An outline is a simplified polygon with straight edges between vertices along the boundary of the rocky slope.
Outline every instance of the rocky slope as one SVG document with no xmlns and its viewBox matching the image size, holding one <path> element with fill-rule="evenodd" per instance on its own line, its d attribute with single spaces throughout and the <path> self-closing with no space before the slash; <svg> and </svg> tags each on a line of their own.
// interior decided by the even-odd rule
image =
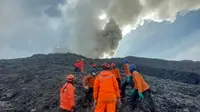
<svg viewBox="0 0 200 112">
<path fill-rule="evenodd" d="M 0 60 L 0 112 L 54 112 L 58 111 L 59 99 L 59 90 L 61 86 L 65 83 L 65 78 L 66 74 L 73 73 L 73 64 L 75 60 L 85 58 L 86 70 L 90 71 L 90 64 L 94 61 L 99 65 L 104 62 L 115 62 L 119 68 L 122 68 L 121 62 L 123 59 L 119 58 L 115 59 L 95 60 L 88 59 L 84 57 L 77 55 L 67 53 L 69 54 L 60 54 L 38 55 L 33 56 L 28 58 L 7 60 Z M 159 112 L 200 112 L 200 63 L 198 62 L 182 61 L 178 62 L 174 61 L 167 61 L 154 59 L 150 59 L 131 57 L 127 57 L 131 62 L 136 64 L 139 70 L 143 75 L 145 79 L 150 85 L 152 89 L 153 93 L 152 97 L 153 97 L 156 103 L 156 107 Z M 84 96 L 81 81 L 82 78 L 85 74 L 80 75 L 76 74 L 76 81 L 75 79 L 76 90 L 77 112 L 86 112 L 86 108 L 87 104 L 83 98 Z M 122 112 L 132 112 L 132 111 L 128 102 L 129 98 L 127 93 L 127 102 L 123 104 L 120 110 Z M 139 107 L 138 109 L 134 111 L 140 111 Z M 148 108 L 145 109 L 148 112 Z"/>
</svg>

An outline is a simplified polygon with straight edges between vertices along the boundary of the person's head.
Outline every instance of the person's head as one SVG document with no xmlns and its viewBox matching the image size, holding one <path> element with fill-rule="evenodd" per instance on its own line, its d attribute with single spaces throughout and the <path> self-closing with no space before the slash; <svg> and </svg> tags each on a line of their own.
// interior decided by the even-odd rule
<svg viewBox="0 0 200 112">
<path fill-rule="evenodd" d="M 81 61 L 84 61 L 84 59 L 81 59 Z"/>
<path fill-rule="evenodd" d="M 90 73 L 92 74 L 90 75 L 96 76 L 97 74 L 97 73 L 96 69 L 92 69 Z"/>
<path fill-rule="evenodd" d="M 70 74 L 66 76 L 66 81 L 70 83 L 73 83 L 75 78 L 74 75 Z"/>
<path fill-rule="evenodd" d="M 78 62 L 79 62 L 79 60 L 75 61 Z"/>
<path fill-rule="evenodd" d="M 116 64 L 115 63 L 111 63 L 111 67 L 114 68 L 116 67 Z"/>
<path fill-rule="evenodd" d="M 102 69 L 105 70 L 110 70 L 111 68 L 110 64 L 106 63 L 102 64 Z"/>
<path fill-rule="evenodd" d="M 131 73 L 135 71 L 136 71 L 136 65 L 135 64 L 131 64 L 129 67 L 129 69 Z"/>
<path fill-rule="evenodd" d="M 128 59 L 124 59 L 123 62 L 124 64 L 128 64 Z"/>
</svg>

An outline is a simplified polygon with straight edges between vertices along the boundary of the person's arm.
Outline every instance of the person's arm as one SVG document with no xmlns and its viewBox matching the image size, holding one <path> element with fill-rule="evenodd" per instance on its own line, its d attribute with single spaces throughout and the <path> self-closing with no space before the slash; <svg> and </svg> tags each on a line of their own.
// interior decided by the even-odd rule
<svg viewBox="0 0 200 112">
<path fill-rule="evenodd" d="M 96 101 L 97 100 L 99 91 L 99 87 L 100 81 L 99 83 L 98 75 L 95 79 L 93 89 L 93 97 Z"/>
<path fill-rule="evenodd" d="M 68 95 L 68 99 L 70 103 L 71 106 L 74 107 L 75 107 L 75 103 L 74 94 L 74 87 L 71 85 L 69 85 L 67 91 Z"/>
<path fill-rule="evenodd" d="M 120 98 L 120 92 L 117 80 L 116 79 L 113 74 L 112 78 L 113 80 L 113 84 L 117 98 Z"/>
<path fill-rule="evenodd" d="M 82 81 L 83 87 L 86 87 L 88 83 L 89 76 L 88 75 L 84 77 Z"/>
<path fill-rule="evenodd" d="M 62 95 L 64 91 L 64 90 L 63 86 L 60 90 L 60 100 L 63 100 L 63 95 Z"/>
</svg>

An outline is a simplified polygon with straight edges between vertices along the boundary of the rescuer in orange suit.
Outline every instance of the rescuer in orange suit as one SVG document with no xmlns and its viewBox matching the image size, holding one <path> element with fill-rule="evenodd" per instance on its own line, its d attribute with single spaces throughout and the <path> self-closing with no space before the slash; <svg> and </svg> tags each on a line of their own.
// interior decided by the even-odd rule
<svg viewBox="0 0 200 112">
<path fill-rule="evenodd" d="M 139 98 L 144 100 L 148 105 L 151 112 L 155 112 L 155 107 L 154 109 L 155 105 L 154 102 L 151 96 L 151 91 L 149 86 L 140 73 L 136 71 L 136 66 L 133 64 L 131 64 L 129 68 L 133 78 L 132 79 L 134 83 L 133 86 L 134 84 L 133 88 L 130 93 L 131 95 L 131 100 L 133 101 L 131 101 L 133 108 L 135 108 L 137 103 L 137 99 Z"/>
<path fill-rule="evenodd" d="M 121 81 L 122 79 L 120 74 L 120 70 L 117 68 L 116 67 L 115 63 L 111 63 L 111 66 L 112 70 L 111 70 L 115 77 L 118 83 L 119 88 L 121 91 Z"/>
<path fill-rule="evenodd" d="M 116 110 L 116 102 L 121 103 L 120 98 L 120 92 L 117 81 L 115 77 L 111 71 L 110 72 L 111 67 L 108 63 L 104 63 L 102 66 L 103 69 L 96 78 L 94 84 L 94 93 L 93 91 L 94 104 L 96 105 L 95 110 L 95 112 L 115 112 Z"/>
<path fill-rule="evenodd" d="M 130 76 L 131 76 L 131 74 L 129 68 L 128 59 L 124 59 L 123 61 L 124 67 L 124 71 L 127 77 Z"/>
<path fill-rule="evenodd" d="M 75 89 L 73 84 L 74 78 L 75 77 L 71 74 L 69 75 L 67 75 L 66 80 L 67 81 L 60 90 L 60 108 L 61 112 L 74 112 L 75 110 L 75 104 L 74 95 L 74 91 Z"/>
<path fill-rule="evenodd" d="M 125 94 L 126 86 L 131 85 L 133 85 L 133 81 L 131 80 L 132 78 L 129 68 L 128 59 L 124 59 L 123 61 L 124 67 L 124 71 L 126 75 L 126 79 L 122 85 L 121 93 L 122 101 L 125 96 Z"/>
<path fill-rule="evenodd" d="M 75 72 L 79 73 L 80 71 L 80 67 L 79 60 L 77 60 L 75 64 L 75 68 L 74 72 Z"/>
<path fill-rule="evenodd" d="M 81 73 L 84 73 L 84 61 L 83 63 L 84 59 L 81 59 L 80 64 L 79 62 L 80 65 Z"/>
<path fill-rule="evenodd" d="M 93 88 L 94 82 L 96 75 L 96 70 L 94 69 L 90 71 L 92 72 L 84 77 L 82 82 L 83 84 L 83 86 L 85 90 L 86 99 L 92 104 L 93 95 L 92 97 L 93 93 Z"/>
</svg>

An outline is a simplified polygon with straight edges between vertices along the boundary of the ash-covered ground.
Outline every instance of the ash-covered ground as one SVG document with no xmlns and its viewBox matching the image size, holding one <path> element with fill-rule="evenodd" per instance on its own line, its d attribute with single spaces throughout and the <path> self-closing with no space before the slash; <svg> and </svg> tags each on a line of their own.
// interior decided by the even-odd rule
<svg viewBox="0 0 200 112">
<path fill-rule="evenodd" d="M 87 103 L 84 99 L 84 92 L 82 86 L 82 77 L 87 74 L 77 74 L 73 73 L 74 69 L 74 62 L 78 59 L 85 58 L 85 67 L 87 73 L 90 69 L 90 64 L 95 61 L 100 68 L 101 63 L 106 62 L 115 62 L 120 69 L 123 75 L 122 62 L 123 58 L 111 59 L 98 60 L 98 59 L 93 60 L 77 55 L 68 53 L 66 54 L 33 55 L 32 57 L 20 59 L 0 60 L 0 112 L 54 112 L 58 111 L 59 101 L 59 90 L 61 86 L 65 83 L 65 76 L 70 73 L 76 74 L 75 87 L 76 85 L 76 104 L 77 112 L 87 112 Z M 132 57 L 127 57 L 131 63 L 135 63 L 138 67 L 138 71 L 143 74 L 144 77 L 151 87 L 152 91 L 152 96 L 156 104 L 156 108 L 158 112 L 200 112 L 200 62 L 184 61 L 169 61 L 153 59 L 142 58 Z M 120 112 L 133 112 L 130 107 L 129 102 L 129 94 L 127 92 L 126 102 L 121 106 Z M 138 107 L 135 111 L 136 112 L 142 111 Z M 148 108 L 144 111 L 149 112 Z M 128 87 L 127 91 L 128 92 L 129 88 Z"/>
</svg>

